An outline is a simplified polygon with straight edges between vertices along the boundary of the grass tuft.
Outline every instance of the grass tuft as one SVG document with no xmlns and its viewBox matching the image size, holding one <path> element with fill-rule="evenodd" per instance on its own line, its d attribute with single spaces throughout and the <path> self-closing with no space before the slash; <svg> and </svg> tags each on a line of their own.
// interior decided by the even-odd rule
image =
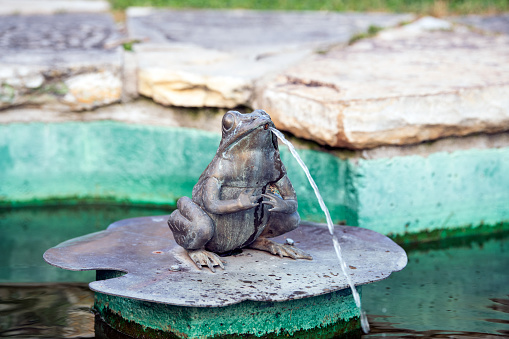
<svg viewBox="0 0 509 339">
<path fill-rule="evenodd" d="M 353 35 L 350 39 L 348 43 L 350 45 L 362 39 L 364 39 L 369 38 L 374 36 L 384 28 L 372 25 L 368 28 L 367 32 L 364 32 Z"/>
</svg>

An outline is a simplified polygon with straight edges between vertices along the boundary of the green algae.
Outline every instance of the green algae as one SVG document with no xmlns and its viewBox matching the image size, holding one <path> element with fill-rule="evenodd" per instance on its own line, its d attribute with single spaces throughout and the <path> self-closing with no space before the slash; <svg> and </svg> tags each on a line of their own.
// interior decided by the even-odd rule
<svg viewBox="0 0 509 339">
<path fill-rule="evenodd" d="M 177 338 L 279 338 L 291 336 L 302 338 L 328 338 L 346 334 L 359 329 L 359 314 L 349 290 L 341 290 L 334 292 L 310 298 L 290 300 L 282 302 L 247 301 L 224 307 L 189 307 L 160 304 L 96 293 L 95 302 L 95 309 L 107 323 L 117 330 L 135 337 L 150 338 L 172 337 Z"/>
</svg>

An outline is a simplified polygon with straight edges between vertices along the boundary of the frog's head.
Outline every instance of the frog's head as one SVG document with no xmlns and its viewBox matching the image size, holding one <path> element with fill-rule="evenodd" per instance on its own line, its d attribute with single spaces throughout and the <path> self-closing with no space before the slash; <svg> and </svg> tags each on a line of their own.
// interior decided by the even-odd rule
<svg viewBox="0 0 509 339">
<path fill-rule="evenodd" d="M 277 140 L 268 127 L 275 127 L 269 115 L 264 110 L 256 110 L 248 114 L 243 114 L 236 111 L 229 111 L 223 116 L 222 123 L 222 139 L 218 150 L 222 153 L 231 150 L 233 146 L 237 145 L 241 142 L 243 148 L 252 148 L 275 147 L 277 150 Z"/>
</svg>

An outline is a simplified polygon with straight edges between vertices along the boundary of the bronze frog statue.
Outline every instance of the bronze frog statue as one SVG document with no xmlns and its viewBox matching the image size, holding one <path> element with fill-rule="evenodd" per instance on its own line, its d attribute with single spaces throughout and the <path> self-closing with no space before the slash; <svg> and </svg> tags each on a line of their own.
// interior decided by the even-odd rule
<svg viewBox="0 0 509 339">
<path fill-rule="evenodd" d="M 280 158 L 277 138 L 268 127 L 275 127 L 269 115 L 264 110 L 256 110 L 249 114 L 242 114 L 236 111 L 228 111 L 222 118 L 222 138 L 215 156 L 201 175 L 192 192 L 192 199 L 184 196 L 177 201 L 177 209 L 169 217 L 168 224 L 177 243 L 188 251 L 189 256 L 199 269 L 207 265 L 212 272 L 216 272 L 214 266 L 225 268 L 218 254 L 226 254 L 238 249 L 249 248 L 266 251 L 281 257 L 286 256 L 295 259 L 312 259 L 310 255 L 292 245 L 276 243 L 268 238 L 278 236 L 297 228 L 300 220 L 297 210 L 296 194 Z"/>
</svg>

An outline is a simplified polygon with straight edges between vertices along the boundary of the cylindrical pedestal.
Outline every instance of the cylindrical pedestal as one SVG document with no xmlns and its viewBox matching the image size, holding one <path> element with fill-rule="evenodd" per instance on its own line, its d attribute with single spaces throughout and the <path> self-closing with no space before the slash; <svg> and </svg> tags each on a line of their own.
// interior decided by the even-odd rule
<svg viewBox="0 0 509 339">
<path fill-rule="evenodd" d="M 138 338 L 285 338 L 289 337 L 306 338 L 328 338 L 357 337 L 360 333 L 359 313 L 349 290 L 345 289 L 318 296 L 281 302 L 265 302 L 247 301 L 223 307 L 188 307 L 156 303 L 96 293 L 95 300 L 95 308 L 97 312 L 108 325 L 120 332 Z"/>
</svg>

